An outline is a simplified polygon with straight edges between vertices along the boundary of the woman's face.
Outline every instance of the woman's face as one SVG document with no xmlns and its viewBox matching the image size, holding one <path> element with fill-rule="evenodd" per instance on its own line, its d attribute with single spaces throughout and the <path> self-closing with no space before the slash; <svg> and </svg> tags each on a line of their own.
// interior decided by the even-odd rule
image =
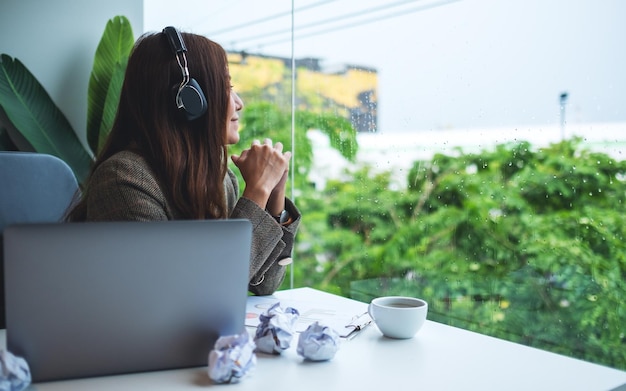
<svg viewBox="0 0 626 391">
<path fill-rule="evenodd" d="M 243 102 L 236 92 L 231 88 L 230 94 L 230 98 L 228 110 L 227 121 L 227 144 L 235 144 L 240 140 L 239 131 L 239 113 L 243 108 Z"/>
</svg>

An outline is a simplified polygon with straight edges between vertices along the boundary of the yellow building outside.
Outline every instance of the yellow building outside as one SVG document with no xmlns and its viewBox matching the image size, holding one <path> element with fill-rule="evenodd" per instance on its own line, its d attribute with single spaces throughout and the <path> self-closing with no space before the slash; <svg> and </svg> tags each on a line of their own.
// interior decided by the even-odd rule
<svg viewBox="0 0 626 391">
<path fill-rule="evenodd" d="M 348 119 L 358 132 L 377 132 L 377 71 L 370 68 L 346 65 L 334 73 L 322 70 L 317 59 L 296 59 L 296 109 L 302 110 L 331 113 Z M 268 100 L 282 108 L 288 108 L 291 104 L 291 59 L 256 55 L 232 51 L 228 56 L 232 83 L 236 91 L 245 99 L 257 99 Z"/>
</svg>

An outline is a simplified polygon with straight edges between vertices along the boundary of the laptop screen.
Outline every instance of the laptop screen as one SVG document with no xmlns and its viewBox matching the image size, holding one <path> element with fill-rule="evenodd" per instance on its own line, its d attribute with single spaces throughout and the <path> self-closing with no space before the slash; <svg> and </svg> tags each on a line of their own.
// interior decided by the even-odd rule
<svg viewBox="0 0 626 391">
<path fill-rule="evenodd" d="M 246 220 L 211 220 L 201 221 L 65 223 L 17 225 L 4 230 L 7 334 L 7 348 L 14 354 L 25 358 L 29 365 L 34 381 L 41 381 L 206 365 L 209 352 L 218 336 L 243 332 L 247 293 L 251 235 L 251 223 Z"/>
</svg>

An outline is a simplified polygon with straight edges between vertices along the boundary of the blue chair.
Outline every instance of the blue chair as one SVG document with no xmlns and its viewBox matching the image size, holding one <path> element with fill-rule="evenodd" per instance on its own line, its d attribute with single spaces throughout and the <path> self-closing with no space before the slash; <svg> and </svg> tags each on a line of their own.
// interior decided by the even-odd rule
<svg viewBox="0 0 626 391">
<path fill-rule="evenodd" d="M 79 188 L 77 181 L 71 169 L 64 161 L 51 155 L 27 152 L 12 152 L 0 151 L 0 306 L 0 328 L 5 328 L 4 279 L 4 270 L 2 236 L 3 229 L 11 224 L 24 223 L 57 222 L 62 220 L 67 209 L 71 203 Z"/>
</svg>

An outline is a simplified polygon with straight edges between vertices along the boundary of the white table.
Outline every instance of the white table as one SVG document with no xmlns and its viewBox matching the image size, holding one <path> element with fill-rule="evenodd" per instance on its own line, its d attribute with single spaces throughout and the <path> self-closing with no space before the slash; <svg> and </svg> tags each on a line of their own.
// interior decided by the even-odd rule
<svg viewBox="0 0 626 391">
<path fill-rule="evenodd" d="M 358 333 L 353 339 L 345 340 L 334 358 L 327 362 L 307 362 L 295 353 L 295 344 L 281 355 L 259 355 L 256 370 L 238 384 L 214 386 L 206 373 L 206 368 L 195 368 L 34 384 L 28 389 L 41 391 L 66 390 L 196 390 L 219 386 L 223 390 L 287 391 L 374 390 L 500 390 L 553 390 L 609 391 L 626 384 L 626 372 L 551 353 L 438 323 L 427 321 L 416 337 L 409 340 L 395 340 L 384 338 L 373 324 Z M 336 303 L 345 303 L 347 299 L 308 288 L 276 292 L 276 297 L 282 300 L 302 300 L 319 302 L 328 307 Z M 354 305 L 366 308 L 366 304 L 352 301 Z M 5 337 L 3 330 L 0 339 L 4 345 Z"/>
</svg>

